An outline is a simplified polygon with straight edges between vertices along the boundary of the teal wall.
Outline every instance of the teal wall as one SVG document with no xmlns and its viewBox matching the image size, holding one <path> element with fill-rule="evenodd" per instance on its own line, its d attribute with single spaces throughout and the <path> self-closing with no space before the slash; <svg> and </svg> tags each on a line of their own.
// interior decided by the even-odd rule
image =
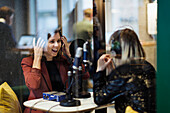
<svg viewBox="0 0 170 113">
<path fill-rule="evenodd" d="M 158 112 L 156 113 L 170 113 L 170 0 L 158 0 L 158 29 L 157 46 L 157 110 Z"/>
</svg>

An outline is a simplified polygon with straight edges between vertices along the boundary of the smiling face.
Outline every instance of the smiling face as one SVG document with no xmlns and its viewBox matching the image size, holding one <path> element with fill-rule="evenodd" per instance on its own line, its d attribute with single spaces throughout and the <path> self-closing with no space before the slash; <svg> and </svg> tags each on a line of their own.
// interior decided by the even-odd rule
<svg viewBox="0 0 170 113">
<path fill-rule="evenodd" d="M 52 36 L 48 39 L 47 50 L 46 55 L 47 59 L 50 58 L 57 56 L 58 53 L 61 47 L 61 40 L 60 35 L 61 34 L 57 33 L 53 36 Z"/>
</svg>

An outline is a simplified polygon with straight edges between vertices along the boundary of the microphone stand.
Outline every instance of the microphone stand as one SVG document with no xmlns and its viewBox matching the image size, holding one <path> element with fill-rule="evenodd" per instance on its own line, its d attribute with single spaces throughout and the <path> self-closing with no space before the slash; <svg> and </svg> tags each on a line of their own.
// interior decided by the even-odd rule
<svg viewBox="0 0 170 113">
<path fill-rule="evenodd" d="M 73 98 L 73 94 L 71 88 L 72 90 L 72 83 L 74 79 L 73 80 L 71 71 L 68 71 L 68 89 L 66 95 L 66 99 L 62 100 L 60 103 L 61 106 L 69 107 L 73 106 L 77 106 L 81 105 L 80 100 L 74 100 Z M 74 76 L 76 72 L 75 71 L 74 69 L 73 71 L 73 76 Z"/>
<path fill-rule="evenodd" d="M 82 66 L 80 65 L 78 69 L 78 74 L 75 75 L 77 75 L 76 78 L 77 78 L 76 81 L 77 79 L 76 84 L 78 87 L 74 90 L 76 90 L 76 93 L 74 95 L 75 98 L 90 98 L 91 97 L 90 93 L 87 92 L 83 90 L 82 83 L 83 83 L 82 80 L 83 82 L 82 77 L 83 75 L 82 70 Z"/>
<path fill-rule="evenodd" d="M 83 89 L 82 85 L 83 81 L 82 79 L 83 75 L 82 71 L 82 67 L 83 66 L 79 65 L 78 70 L 78 74 L 76 78 L 78 79 L 75 79 L 79 82 L 77 84 L 78 88 L 76 88 L 76 94 L 73 96 L 76 98 L 90 98 L 91 97 L 90 93 L 89 93 Z M 85 67 L 85 73 L 88 69 L 89 65 L 89 60 L 87 59 L 88 57 L 88 46 L 89 42 L 87 40 L 83 45 L 83 63 Z"/>
</svg>

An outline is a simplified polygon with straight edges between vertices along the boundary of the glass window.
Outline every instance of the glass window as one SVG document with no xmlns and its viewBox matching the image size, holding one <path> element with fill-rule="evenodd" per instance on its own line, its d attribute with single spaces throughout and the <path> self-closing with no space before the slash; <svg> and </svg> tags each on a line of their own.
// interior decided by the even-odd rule
<svg viewBox="0 0 170 113">
<path fill-rule="evenodd" d="M 50 33 L 54 32 L 54 31 L 58 26 L 57 8 L 57 0 L 37 0 L 37 4 L 36 2 L 37 8 L 37 26 L 38 36 L 39 36 L 45 39 L 46 41 L 47 33 L 50 32 Z"/>
<path fill-rule="evenodd" d="M 68 41 L 72 41 L 74 39 L 73 34 L 73 24 L 79 21 L 82 21 L 84 16 L 83 15 L 83 10 L 88 8 L 92 8 L 92 0 L 62 0 L 62 29 L 63 33 L 68 39 Z"/>
<path fill-rule="evenodd" d="M 108 43 L 109 38 L 111 34 L 112 33 L 116 30 L 120 28 L 120 26 L 125 26 L 127 25 L 133 29 L 138 33 L 138 10 L 140 1 L 138 0 L 105 0 L 107 1 L 106 4 L 106 17 L 105 15 L 106 19 L 106 43 Z"/>
<path fill-rule="evenodd" d="M 105 25 L 106 33 L 105 31 L 106 41 L 106 48 L 108 52 L 110 48 L 109 44 L 109 40 L 112 33 L 119 29 L 127 28 L 127 27 L 134 30 L 137 34 L 142 45 L 145 51 L 146 55 L 146 59 L 155 67 L 156 67 L 156 40 L 157 30 L 156 25 L 157 21 L 156 16 L 157 18 L 157 6 L 156 8 L 157 3 L 150 3 L 149 1 L 143 0 L 106 0 L 106 7 L 105 16 L 106 22 L 105 20 Z"/>
</svg>

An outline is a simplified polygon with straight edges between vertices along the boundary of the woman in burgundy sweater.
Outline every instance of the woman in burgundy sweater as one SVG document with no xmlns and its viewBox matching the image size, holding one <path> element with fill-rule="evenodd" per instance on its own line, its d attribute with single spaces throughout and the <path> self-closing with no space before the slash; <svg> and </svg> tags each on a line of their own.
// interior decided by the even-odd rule
<svg viewBox="0 0 170 113">
<path fill-rule="evenodd" d="M 49 33 L 48 37 L 48 41 L 46 49 L 43 50 L 43 45 L 44 47 L 45 43 L 42 39 L 38 39 L 37 44 L 35 44 L 35 40 L 33 41 L 34 49 L 34 55 L 29 57 L 24 58 L 21 63 L 25 79 L 25 82 L 28 88 L 29 88 L 30 94 L 28 98 L 28 100 L 40 98 L 42 98 L 43 94 L 43 92 L 56 91 L 63 92 L 64 90 L 64 85 L 68 77 L 67 74 L 69 68 L 72 64 L 68 58 L 72 58 L 71 57 L 69 50 L 69 45 L 68 45 L 66 37 L 62 36 L 60 30 L 58 29 L 53 33 L 55 33 L 52 37 Z M 25 113 L 35 113 L 43 113 L 42 111 L 34 110 L 32 110 L 28 108 L 26 108 L 24 112 Z M 89 78 L 89 72 L 85 73 L 84 78 L 85 79 Z"/>
</svg>

